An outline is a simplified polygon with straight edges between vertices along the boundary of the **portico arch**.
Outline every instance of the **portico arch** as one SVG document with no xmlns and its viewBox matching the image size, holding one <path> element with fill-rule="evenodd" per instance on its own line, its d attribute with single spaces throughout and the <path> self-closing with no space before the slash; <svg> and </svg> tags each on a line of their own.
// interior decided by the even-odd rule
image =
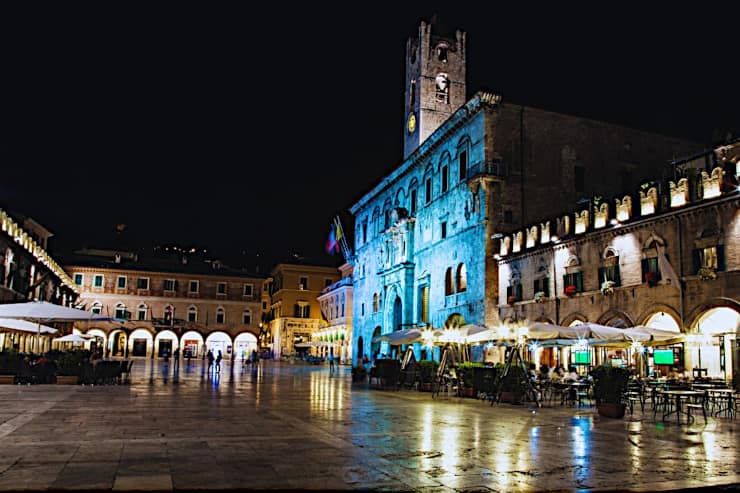
<svg viewBox="0 0 740 493">
<path fill-rule="evenodd" d="M 127 332 L 121 329 L 114 329 L 108 336 L 108 342 L 107 346 L 109 353 L 113 356 L 125 356 L 127 352 L 126 350 L 128 341 L 128 336 Z"/>
<path fill-rule="evenodd" d="M 235 359 L 249 359 L 252 351 L 257 349 L 257 339 L 255 335 L 250 332 L 242 332 L 235 337 L 234 342 Z"/>
<path fill-rule="evenodd" d="M 706 368 L 708 377 L 731 379 L 736 372 L 740 371 L 740 342 L 737 337 L 740 332 L 740 310 L 733 306 L 719 306 L 715 305 L 695 317 L 690 329 L 690 333 L 687 337 L 687 343 L 686 366 L 692 368 Z"/>
<path fill-rule="evenodd" d="M 154 335 L 147 329 L 143 328 L 138 328 L 132 332 L 128 339 L 129 356 L 148 356 L 152 354 L 153 348 Z"/>
<path fill-rule="evenodd" d="M 182 356 L 186 358 L 189 357 L 197 358 L 204 352 L 202 351 L 203 345 L 203 336 L 197 331 L 192 330 L 184 333 L 180 340 L 180 347 L 182 347 Z"/>
<path fill-rule="evenodd" d="M 163 330 L 158 332 L 154 341 L 154 348 L 158 357 L 171 356 L 173 355 L 175 350 L 179 348 L 179 344 L 177 336 L 172 330 Z"/>
<path fill-rule="evenodd" d="M 205 341 L 206 350 L 211 350 L 215 358 L 218 354 L 218 351 L 221 351 L 223 359 L 224 358 L 230 357 L 232 346 L 232 339 L 230 335 L 222 331 L 216 331 L 208 335 Z"/>
<path fill-rule="evenodd" d="M 103 349 L 107 348 L 107 335 L 103 330 L 99 329 L 90 329 L 86 332 L 86 336 L 87 335 L 95 337 L 94 341 L 97 348 L 103 348 Z"/>
<path fill-rule="evenodd" d="M 607 326 L 619 328 L 626 328 L 634 326 L 633 320 L 631 318 L 627 313 L 621 310 L 611 309 L 600 316 L 596 323 Z"/>
</svg>

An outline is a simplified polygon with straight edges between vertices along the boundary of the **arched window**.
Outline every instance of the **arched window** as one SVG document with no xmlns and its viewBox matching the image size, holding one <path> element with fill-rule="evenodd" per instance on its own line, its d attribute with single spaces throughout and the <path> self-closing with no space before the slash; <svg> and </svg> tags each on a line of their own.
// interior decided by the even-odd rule
<svg viewBox="0 0 740 493">
<path fill-rule="evenodd" d="M 198 312 L 197 308 L 195 306 L 191 305 L 188 309 L 188 322 L 197 322 L 197 318 Z"/>
<path fill-rule="evenodd" d="M 127 313 L 125 304 L 124 304 L 120 302 L 116 304 L 115 309 L 115 313 L 114 317 L 120 319 L 127 319 Z"/>
<path fill-rule="evenodd" d="M 102 305 L 101 303 L 96 301 L 97 302 L 94 302 L 91 308 L 91 312 L 95 314 L 101 314 L 102 312 Z"/>
<path fill-rule="evenodd" d="M 467 288 L 467 279 L 466 268 L 464 263 L 460 263 L 457 268 L 456 277 L 457 292 L 465 292 Z"/>
<path fill-rule="evenodd" d="M 164 319 L 165 323 L 170 324 L 172 323 L 173 319 L 174 308 L 170 305 L 166 305 L 164 309 Z"/>
<path fill-rule="evenodd" d="M 225 324 L 225 311 L 223 307 L 219 307 L 216 312 L 216 323 L 219 324 Z"/>
<path fill-rule="evenodd" d="M 373 311 L 374 313 L 378 312 L 379 305 L 378 304 L 378 295 L 379 294 L 375 293 L 373 295 Z"/>
<path fill-rule="evenodd" d="M 251 318 L 252 318 L 250 309 L 245 309 L 243 312 L 243 318 L 242 323 L 246 325 L 247 325 L 251 324 Z"/>
<path fill-rule="evenodd" d="M 448 296 L 454 294 L 454 287 L 452 273 L 452 268 L 450 267 L 446 269 L 445 278 L 445 295 Z"/>
<path fill-rule="evenodd" d="M 139 304 L 137 308 L 137 320 L 146 320 L 147 318 L 147 306 L 144 304 Z"/>
</svg>

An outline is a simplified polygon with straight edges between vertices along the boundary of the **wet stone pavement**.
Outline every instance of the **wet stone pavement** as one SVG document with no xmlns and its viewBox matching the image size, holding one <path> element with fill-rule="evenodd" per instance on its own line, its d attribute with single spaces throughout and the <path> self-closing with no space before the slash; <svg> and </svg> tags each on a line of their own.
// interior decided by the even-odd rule
<svg viewBox="0 0 740 493">
<path fill-rule="evenodd" d="M 382 391 L 351 383 L 349 366 L 330 376 L 328 367 L 297 363 L 262 361 L 256 369 L 224 366 L 218 375 L 207 374 L 200 360 L 181 364 L 175 375 L 172 362 L 139 358 L 134 364 L 130 384 L 99 386 L 37 385 L 0 385 L 0 490 L 165 490 L 180 489 L 417 491 L 422 492 L 481 491 L 669 491 L 713 487 L 736 490 L 740 482 L 739 419 L 713 418 L 690 425 L 654 421 L 652 411 L 619 419 L 601 418 L 592 407 L 532 407 L 503 404 L 492 406 L 481 400 L 453 397 L 433 401 L 431 394 L 409 390 Z"/>
</svg>

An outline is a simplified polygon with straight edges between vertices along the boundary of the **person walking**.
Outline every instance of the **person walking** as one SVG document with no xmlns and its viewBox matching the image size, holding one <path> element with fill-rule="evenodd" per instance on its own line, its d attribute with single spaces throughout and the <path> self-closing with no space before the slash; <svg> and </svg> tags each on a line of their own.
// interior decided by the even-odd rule
<svg viewBox="0 0 740 493">
<path fill-rule="evenodd" d="M 177 347 L 174 351 L 174 367 L 179 367 L 179 347 Z"/>
<path fill-rule="evenodd" d="M 330 349 L 328 357 L 330 374 L 334 373 L 335 367 L 334 358 L 333 347 Z"/>
<path fill-rule="evenodd" d="M 222 358 L 222 352 L 220 349 L 216 358 L 216 364 L 215 366 L 217 374 L 219 371 L 220 373 L 220 365 Z"/>
<path fill-rule="evenodd" d="M 209 349 L 206 355 L 208 362 L 208 372 L 210 373 L 213 367 L 214 358 L 212 350 Z"/>
</svg>

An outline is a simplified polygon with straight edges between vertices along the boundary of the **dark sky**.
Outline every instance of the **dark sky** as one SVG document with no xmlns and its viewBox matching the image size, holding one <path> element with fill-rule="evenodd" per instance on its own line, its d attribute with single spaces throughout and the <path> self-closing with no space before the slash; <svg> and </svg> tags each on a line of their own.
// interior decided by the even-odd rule
<svg viewBox="0 0 740 493">
<path fill-rule="evenodd" d="M 213 5 L 127 8 L 123 6 L 47 7 L 3 16 L 8 38 L 3 59 L 4 100 L 0 204 L 33 217 L 56 234 L 52 250 L 106 245 L 117 223 L 127 224 L 128 242 L 144 248 L 165 242 L 200 245 L 228 258 L 243 251 L 272 261 L 293 252 L 310 257 L 322 254 L 330 220 L 337 213 L 349 220 L 348 208 L 401 161 L 403 75 L 405 40 L 436 11 L 443 22 L 468 32 L 468 96 L 481 88 L 501 94 L 504 100 L 604 120 L 692 139 L 709 146 L 719 129 L 738 128 L 737 38 L 720 12 L 699 9 L 662 11 L 620 9 L 576 10 L 501 7 L 497 2 L 448 3 L 434 9 L 429 2 L 404 2 L 401 10 L 378 4 L 347 4 L 346 10 L 310 3 L 296 8 L 284 4 L 232 10 Z"/>
</svg>

